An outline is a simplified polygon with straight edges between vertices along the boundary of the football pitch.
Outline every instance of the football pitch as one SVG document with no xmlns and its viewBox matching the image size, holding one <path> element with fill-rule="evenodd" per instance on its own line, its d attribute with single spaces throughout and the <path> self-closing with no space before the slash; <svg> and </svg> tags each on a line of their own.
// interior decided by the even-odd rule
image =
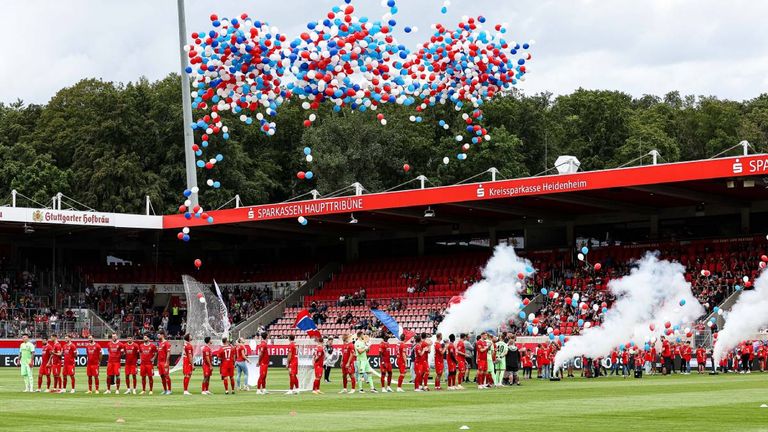
<svg viewBox="0 0 768 432">
<path fill-rule="evenodd" d="M 95 431 L 99 430 L 164 431 L 332 431 L 339 430 L 394 431 L 451 431 L 466 426 L 472 431 L 635 431 L 749 431 L 768 430 L 768 408 L 760 408 L 760 404 L 768 404 L 768 373 L 745 375 L 646 377 L 642 379 L 601 378 L 596 380 L 570 379 L 560 382 L 524 381 L 522 386 L 490 390 L 474 389 L 454 392 L 400 393 L 339 395 L 339 374 L 332 375 L 332 384 L 322 383 L 325 395 L 304 394 L 292 397 L 276 392 L 262 397 L 250 391 L 226 396 L 220 381 L 212 382 L 213 396 L 200 396 L 199 369 L 190 387 L 195 391 L 193 396 L 181 396 L 181 375 L 174 375 L 174 395 L 160 396 L 156 386 L 154 396 L 114 395 L 88 395 L 84 370 L 78 370 L 78 394 L 21 393 L 23 386 L 18 369 L 0 369 L 0 431 Z M 287 375 L 284 369 L 270 370 L 268 386 L 275 389 L 287 388 Z"/>
</svg>

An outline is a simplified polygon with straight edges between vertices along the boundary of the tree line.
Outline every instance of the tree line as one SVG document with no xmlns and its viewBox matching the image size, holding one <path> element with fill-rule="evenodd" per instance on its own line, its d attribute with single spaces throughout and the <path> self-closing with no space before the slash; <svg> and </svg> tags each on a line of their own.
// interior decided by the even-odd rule
<svg viewBox="0 0 768 432">
<path fill-rule="evenodd" d="M 659 151 L 663 162 L 708 158 L 746 139 L 760 152 L 768 150 L 768 93 L 746 101 L 723 100 L 710 96 L 685 96 L 673 91 L 663 96 L 647 95 L 637 98 L 623 92 L 579 89 L 568 95 L 510 93 L 483 106 L 483 124 L 492 139 L 472 146 L 465 161 L 456 159 L 462 145 L 468 140 L 464 122 L 451 105 L 439 105 L 417 114 L 412 107 L 386 106 L 375 112 L 334 111 L 322 105 L 316 122 L 308 129 L 302 123 L 308 115 L 297 100 L 283 105 L 276 119 L 278 133 L 268 138 L 254 125 L 245 125 L 232 115 L 223 115 L 232 137 L 226 141 L 214 136 L 204 156 L 205 161 L 220 152 L 225 158 L 210 171 L 198 170 L 202 205 L 215 209 L 239 193 L 245 205 L 281 201 L 315 189 L 327 194 L 359 181 L 371 193 L 392 188 L 423 174 L 434 185 L 452 184 L 496 166 L 504 179 L 534 175 L 553 167 L 554 158 L 565 153 L 580 158 L 583 171 L 616 167 L 647 154 L 652 148 Z M 4 171 L 0 179 L 0 204 L 8 203 L 12 188 L 45 205 L 59 191 L 96 210 L 139 213 L 144 211 L 144 196 L 149 195 L 158 214 L 177 211 L 185 185 L 180 76 L 172 74 L 159 81 L 140 80 L 125 84 L 86 79 L 59 91 L 47 104 L 0 103 L 0 160 Z M 295 173 L 310 170 L 315 174 L 312 180 L 298 179 Z M 221 182 L 220 190 L 204 186 L 208 177 Z M 306 163 L 302 148 L 311 147 L 314 161 Z M 383 113 L 389 123 L 383 127 L 375 118 L 377 112 Z M 412 115 L 422 116 L 421 123 L 409 120 Z M 441 119 L 451 127 L 447 130 L 437 124 Z M 466 138 L 462 143 L 455 140 L 461 133 Z M 411 168 L 407 173 L 402 166 L 407 163 Z"/>
</svg>

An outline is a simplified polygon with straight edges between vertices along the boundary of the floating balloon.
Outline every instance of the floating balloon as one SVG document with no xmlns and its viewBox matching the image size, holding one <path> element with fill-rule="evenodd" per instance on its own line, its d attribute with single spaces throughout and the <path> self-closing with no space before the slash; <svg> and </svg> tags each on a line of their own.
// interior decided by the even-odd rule
<svg viewBox="0 0 768 432">
<path fill-rule="evenodd" d="M 594 265 L 594 270 L 596 271 L 600 271 L 602 267 L 601 263 L 597 263 L 595 264 Z"/>
<path fill-rule="evenodd" d="M 403 165 L 403 171 L 407 173 L 409 172 L 411 168 L 409 164 L 408 165 L 407 163 Z"/>
<path fill-rule="evenodd" d="M 301 216 L 299 216 L 297 220 L 302 225 L 307 225 L 308 221 L 305 217 Z"/>
<path fill-rule="evenodd" d="M 681 306 L 684 306 L 686 304 L 686 300 L 685 299 L 681 299 L 679 302 L 680 307 Z"/>
<path fill-rule="evenodd" d="M 583 255 L 587 255 L 589 251 L 589 249 L 585 246 L 581 248 L 581 252 Z"/>
<path fill-rule="evenodd" d="M 195 259 L 194 262 L 195 267 L 199 269 L 201 267 L 202 263 L 203 262 L 199 259 Z"/>
<path fill-rule="evenodd" d="M 585 257 L 582 253 L 580 253 L 577 255 L 577 259 L 580 261 L 584 261 Z"/>
</svg>

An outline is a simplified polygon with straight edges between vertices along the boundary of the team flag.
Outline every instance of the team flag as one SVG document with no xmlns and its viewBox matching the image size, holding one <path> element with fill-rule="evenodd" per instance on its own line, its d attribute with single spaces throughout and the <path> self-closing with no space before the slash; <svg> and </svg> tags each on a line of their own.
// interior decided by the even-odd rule
<svg viewBox="0 0 768 432">
<path fill-rule="evenodd" d="M 398 338 L 405 334 L 405 341 L 411 339 L 415 333 L 411 331 L 400 326 L 396 320 L 384 311 L 376 309 L 371 309 L 371 311 L 376 318 L 394 335 Z"/>
<path fill-rule="evenodd" d="M 295 321 L 294 326 L 298 329 L 305 331 L 310 338 L 318 338 L 322 336 L 316 325 L 309 314 L 308 310 L 304 309 L 298 313 Z"/>
</svg>

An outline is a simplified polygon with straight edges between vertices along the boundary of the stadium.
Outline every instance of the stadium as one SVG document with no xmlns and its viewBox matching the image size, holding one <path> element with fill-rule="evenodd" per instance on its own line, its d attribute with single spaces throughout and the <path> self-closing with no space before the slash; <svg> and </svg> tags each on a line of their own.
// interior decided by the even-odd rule
<svg viewBox="0 0 768 432">
<path fill-rule="evenodd" d="M 41 104 L 0 103 L 0 151 L 6 171 L 0 193 L 0 431 L 227 428 L 233 430 L 513 430 L 706 430 L 764 430 L 768 413 L 768 280 L 763 271 L 768 264 L 768 97 L 749 86 L 752 99 L 741 102 L 669 93 L 663 98 L 580 88 L 571 94 L 523 94 L 538 72 L 538 46 L 510 26 L 446 1 L 419 10 L 446 22 L 418 32 L 415 5 L 389 0 L 372 6 L 346 0 L 316 8 L 308 24 L 293 16 L 286 34 L 238 8 L 228 17 L 210 12 L 215 6 L 178 0 L 162 24 L 177 32 L 181 74 L 123 85 L 85 78 Z M 392 37 L 406 39 L 428 40 L 411 51 Z"/>
</svg>

